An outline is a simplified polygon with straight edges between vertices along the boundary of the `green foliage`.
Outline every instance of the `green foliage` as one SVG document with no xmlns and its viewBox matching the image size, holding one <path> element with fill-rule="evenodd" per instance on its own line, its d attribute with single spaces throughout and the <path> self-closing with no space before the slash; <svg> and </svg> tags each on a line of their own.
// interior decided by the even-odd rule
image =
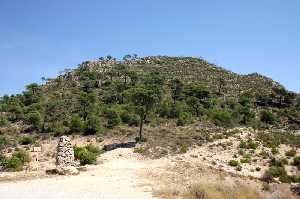
<svg viewBox="0 0 300 199">
<path fill-rule="evenodd" d="M 31 159 L 29 153 L 27 151 L 19 150 L 21 151 L 17 151 L 12 154 L 12 157 L 16 157 L 20 159 L 22 162 L 22 163 L 29 162 L 30 162 Z"/>
<path fill-rule="evenodd" d="M 239 161 L 242 163 L 251 163 L 251 156 L 250 155 L 246 155 Z"/>
<path fill-rule="evenodd" d="M 289 157 L 294 157 L 296 154 L 296 150 L 292 149 L 288 151 L 284 154 Z"/>
<path fill-rule="evenodd" d="M 6 147 L 10 144 L 9 139 L 4 135 L 0 135 L 0 151 Z"/>
<path fill-rule="evenodd" d="M 34 126 L 36 128 L 40 128 L 42 123 L 42 119 L 40 113 L 37 111 L 32 111 L 25 115 L 27 123 Z"/>
<path fill-rule="evenodd" d="M 258 143 L 253 141 L 252 139 L 248 139 L 247 141 L 241 141 L 239 146 L 240 148 L 249 149 L 256 149 L 258 147 Z"/>
<path fill-rule="evenodd" d="M 180 144 L 179 151 L 179 153 L 183 154 L 187 152 L 188 150 L 188 145 L 183 143 L 184 144 Z"/>
<path fill-rule="evenodd" d="M 79 147 L 75 146 L 74 149 L 74 156 L 76 160 L 79 160 L 81 165 L 91 164 L 95 164 L 96 163 L 97 153 L 99 152 L 98 148 L 94 147 L 90 145 L 86 147 Z"/>
<path fill-rule="evenodd" d="M 270 175 L 276 178 L 277 177 L 284 176 L 282 175 L 287 175 L 285 170 L 284 167 L 275 166 L 271 166 L 269 170 Z"/>
<path fill-rule="evenodd" d="M 6 117 L 0 116 L 0 127 L 6 126 L 8 123 L 8 119 L 7 121 Z"/>
<path fill-rule="evenodd" d="M 181 99 L 182 98 L 183 84 L 179 79 L 173 79 L 172 81 L 171 79 L 170 85 L 172 93 L 173 104 L 174 102 L 174 105 L 176 101 Z"/>
<path fill-rule="evenodd" d="M 192 96 L 186 98 L 186 102 L 189 107 L 191 107 L 192 112 L 194 112 L 197 117 L 201 116 L 203 114 L 204 110 L 204 108 L 202 104 L 200 99 L 196 97 Z"/>
<path fill-rule="evenodd" d="M 84 147 L 89 151 L 98 155 L 102 152 L 100 148 L 97 146 L 90 144 L 89 144 L 86 146 Z"/>
<path fill-rule="evenodd" d="M 293 161 L 293 165 L 298 166 L 296 167 L 300 168 L 300 156 L 296 156 L 298 157 L 295 157 Z"/>
<path fill-rule="evenodd" d="M 71 132 L 75 133 L 79 133 L 83 131 L 84 129 L 84 122 L 80 116 L 78 115 L 73 115 L 73 117 L 71 119 L 71 124 L 70 128 Z"/>
<path fill-rule="evenodd" d="M 177 121 L 177 125 L 179 126 L 183 126 L 188 124 L 191 123 L 192 119 L 192 115 L 188 112 L 181 112 L 179 115 L 179 117 Z"/>
<path fill-rule="evenodd" d="M 265 147 L 274 148 L 278 147 L 281 144 L 285 144 L 289 145 L 293 147 L 300 147 L 300 135 L 298 135 L 292 132 L 285 132 L 277 131 L 273 131 L 269 133 L 261 132 L 260 131 L 257 135 L 257 140 L 261 142 L 262 142 Z"/>
<path fill-rule="evenodd" d="M 87 116 L 85 128 L 85 134 L 95 134 L 101 130 L 101 123 L 100 119 L 97 115 L 93 114 L 91 114 Z"/>
<path fill-rule="evenodd" d="M 239 165 L 239 162 L 235 160 L 230 160 L 228 163 L 229 166 L 236 167 Z"/>
<path fill-rule="evenodd" d="M 138 126 L 139 122 L 139 120 L 140 120 L 138 115 L 130 113 L 127 111 L 122 111 L 120 115 L 122 122 L 128 124 L 130 126 Z"/>
<path fill-rule="evenodd" d="M 105 125 L 109 128 L 112 128 L 120 124 L 121 120 L 119 115 L 115 109 L 111 108 L 107 109 L 106 109 L 104 113 L 106 118 L 107 118 L 107 125 Z"/>
<path fill-rule="evenodd" d="M 262 122 L 264 122 L 268 124 L 275 124 L 276 120 L 275 116 L 272 112 L 268 111 L 262 111 L 261 116 L 261 118 L 260 118 Z"/>
<path fill-rule="evenodd" d="M 23 145 L 27 145 L 35 143 L 34 142 L 34 138 L 32 136 L 28 135 L 24 136 L 19 139 L 19 144 Z"/>
<path fill-rule="evenodd" d="M 21 160 L 17 157 L 14 156 L 6 160 L 5 164 L 5 168 L 9 170 L 16 171 L 22 171 L 23 169 L 23 164 Z"/>
<path fill-rule="evenodd" d="M 63 124 L 61 123 L 63 122 L 55 122 L 51 128 L 51 129 L 54 134 L 54 136 L 60 136 L 65 134 L 66 132 L 66 130 Z"/>
<path fill-rule="evenodd" d="M 11 157 L 6 159 L 2 161 L 2 164 L 5 168 L 6 169 L 14 171 L 19 171 L 23 170 L 24 163 L 30 161 L 30 157 L 28 152 L 24 151 L 18 151 L 14 153 L 13 153 Z"/>
<path fill-rule="evenodd" d="M 159 82 L 158 80 L 159 78 L 157 77 L 152 80 L 150 79 L 147 80 L 148 82 L 146 87 L 137 87 L 129 89 L 126 94 L 127 98 L 133 106 L 135 110 L 135 111 L 140 117 L 140 123 L 139 140 L 142 140 L 142 129 L 144 121 L 149 113 L 153 110 L 154 106 L 161 100 L 161 89 L 158 84 L 154 83 Z M 151 83 L 155 85 L 149 86 L 149 85 Z"/>
<path fill-rule="evenodd" d="M 216 125 L 228 127 L 233 125 L 233 119 L 231 113 L 225 110 L 221 109 L 212 109 L 210 113 L 210 117 L 213 123 L 217 124 Z"/>
</svg>

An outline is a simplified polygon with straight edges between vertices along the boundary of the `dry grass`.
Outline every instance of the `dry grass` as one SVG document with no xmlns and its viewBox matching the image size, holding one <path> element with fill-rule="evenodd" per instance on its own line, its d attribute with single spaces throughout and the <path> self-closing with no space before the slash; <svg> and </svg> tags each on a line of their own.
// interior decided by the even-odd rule
<svg viewBox="0 0 300 199">
<path fill-rule="evenodd" d="M 233 186 L 225 184 L 225 182 L 216 182 L 214 183 L 202 182 L 192 186 L 184 195 L 184 198 L 189 199 L 262 199 L 265 197 L 262 197 L 260 193 L 253 189 L 244 185 L 233 185 Z"/>
</svg>

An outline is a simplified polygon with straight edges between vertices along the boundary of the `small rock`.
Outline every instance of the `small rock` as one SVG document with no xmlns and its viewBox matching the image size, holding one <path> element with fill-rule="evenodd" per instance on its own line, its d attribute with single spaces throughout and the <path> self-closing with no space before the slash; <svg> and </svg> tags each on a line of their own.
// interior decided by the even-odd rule
<svg viewBox="0 0 300 199">
<path fill-rule="evenodd" d="M 79 174 L 79 170 L 75 167 L 73 166 L 67 166 L 65 167 L 57 167 L 56 170 L 59 175 L 75 175 Z"/>
</svg>

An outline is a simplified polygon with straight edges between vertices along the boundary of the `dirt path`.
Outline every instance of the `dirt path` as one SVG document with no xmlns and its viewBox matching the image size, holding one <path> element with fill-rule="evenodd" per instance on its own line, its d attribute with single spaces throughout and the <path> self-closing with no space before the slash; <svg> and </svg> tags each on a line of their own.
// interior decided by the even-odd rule
<svg viewBox="0 0 300 199">
<path fill-rule="evenodd" d="M 103 159 L 103 164 L 90 168 L 87 172 L 84 172 L 77 176 L 70 176 L 31 180 L 1 183 L 0 188 L 0 199 L 17 199 L 21 198 L 30 199 L 39 199 L 43 198 L 52 199 L 148 199 L 152 198 L 151 189 L 147 184 L 146 180 L 139 177 L 139 172 L 143 172 L 144 170 L 149 168 L 149 162 L 145 160 L 137 160 L 130 150 L 125 149 L 117 150 L 106 154 L 100 159 Z"/>
</svg>

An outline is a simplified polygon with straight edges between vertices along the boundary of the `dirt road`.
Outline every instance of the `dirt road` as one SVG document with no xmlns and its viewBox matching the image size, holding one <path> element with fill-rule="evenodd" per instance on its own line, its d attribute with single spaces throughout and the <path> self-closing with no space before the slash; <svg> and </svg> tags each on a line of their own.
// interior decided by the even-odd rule
<svg viewBox="0 0 300 199">
<path fill-rule="evenodd" d="M 151 192 L 151 188 L 147 186 L 147 182 L 137 174 L 150 166 L 147 161 L 140 160 L 136 160 L 133 158 L 121 158 L 131 153 L 126 149 L 122 149 L 106 154 L 103 158 L 103 164 L 101 164 L 91 168 L 87 171 L 75 176 L 60 176 L 52 178 L 39 179 L 22 181 L 1 183 L 0 188 L 0 199 L 41 199 L 45 198 L 50 199 L 149 199 L 153 198 Z"/>
</svg>

